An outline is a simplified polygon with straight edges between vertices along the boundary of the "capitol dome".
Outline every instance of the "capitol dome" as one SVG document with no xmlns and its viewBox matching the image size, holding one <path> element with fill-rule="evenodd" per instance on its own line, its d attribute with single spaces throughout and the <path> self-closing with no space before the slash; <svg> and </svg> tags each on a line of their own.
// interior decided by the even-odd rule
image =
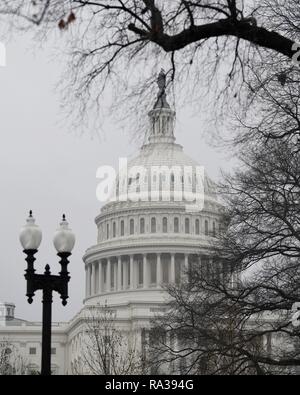
<svg viewBox="0 0 300 395">
<path fill-rule="evenodd" d="M 202 263 L 210 264 L 210 249 L 221 228 L 221 206 L 216 197 L 214 184 L 205 173 L 202 166 L 185 154 L 181 145 L 176 143 L 174 135 L 175 113 L 168 104 L 165 91 L 164 74 L 159 75 L 159 93 L 153 108 L 149 113 L 150 129 L 147 143 L 142 146 L 138 155 L 128 162 L 126 169 L 122 169 L 117 178 L 114 190 L 114 197 L 103 206 L 95 221 L 98 229 L 97 243 L 86 251 L 84 258 L 86 274 L 86 289 L 85 304 L 107 304 L 116 308 L 119 317 L 145 319 L 162 307 L 166 300 L 165 284 L 179 284 L 193 261 L 201 259 Z"/>
<path fill-rule="evenodd" d="M 204 170 L 200 164 L 185 153 L 182 146 L 178 144 L 161 142 L 158 140 L 152 144 L 151 139 L 151 135 L 149 144 L 144 144 L 141 148 L 139 154 L 128 163 L 128 169 L 141 166 L 147 170 L 146 176 L 151 175 L 151 170 L 155 167 L 170 169 L 179 168 L 182 175 L 184 178 L 184 169 L 188 171 L 191 170 L 194 177 L 195 177 L 195 172 L 197 168 Z M 216 199 L 215 186 L 214 184 L 204 172 L 204 193 L 210 197 Z M 190 181 L 192 185 L 194 180 Z"/>
</svg>

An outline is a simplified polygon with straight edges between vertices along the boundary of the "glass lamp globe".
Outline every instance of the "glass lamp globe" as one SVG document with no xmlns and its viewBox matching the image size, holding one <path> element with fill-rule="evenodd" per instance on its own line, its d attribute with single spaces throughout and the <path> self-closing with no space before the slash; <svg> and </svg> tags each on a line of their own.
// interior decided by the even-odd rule
<svg viewBox="0 0 300 395">
<path fill-rule="evenodd" d="M 24 250 L 37 250 L 39 247 L 41 243 L 42 239 L 42 232 L 40 228 L 35 224 L 35 220 L 33 216 L 32 215 L 32 211 L 29 211 L 29 216 L 26 221 L 27 223 L 21 229 L 19 237 L 22 246 Z"/>
<path fill-rule="evenodd" d="M 71 229 L 69 228 L 68 223 L 66 220 L 65 215 L 63 215 L 62 221 L 58 230 L 55 232 L 53 240 L 54 245 L 58 253 L 71 253 L 75 244 L 75 236 Z"/>
</svg>

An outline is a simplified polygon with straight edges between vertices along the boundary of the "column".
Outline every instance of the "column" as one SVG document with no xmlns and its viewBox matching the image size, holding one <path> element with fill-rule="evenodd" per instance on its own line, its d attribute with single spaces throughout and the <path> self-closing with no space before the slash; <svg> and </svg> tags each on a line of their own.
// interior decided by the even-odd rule
<svg viewBox="0 0 300 395">
<path fill-rule="evenodd" d="M 114 259 L 113 266 L 113 273 L 114 279 L 113 283 L 114 285 L 114 289 L 116 292 L 118 285 L 117 273 L 118 271 L 118 265 L 117 267 L 118 262 Z"/>
<path fill-rule="evenodd" d="M 189 268 L 188 257 L 189 257 L 188 254 L 184 254 L 184 268 L 187 272 Z"/>
<path fill-rule="evenodd" d="M 184 254 L 184 259 L 183 276 L 184 282 L 188 282 L 189 280 L 189 262 L 188 260 L 189 256 L 188 254 Z"/>
<path fill-rule="evenodd" d="M 86 284 L 85 293 L 86 299 L 89 295 L 88 284 L 88 279 L 89 273 L 88 266 L 86 266 L 85 268 Z"/>
<path fill-rule="evenodd" d="M 121 291 L 121 265 L 122 263 L 121 256 L 118 256 L 118 261 L 117 265 L 118 269 L 117 280 L 118 280 L 117 285 L 117 290 Z"/>
<path fill-rule="evenodd" d="M 94 295 L 96 293 L 95 290 L 95 262 L 94 262 L 92 263 L 91 264 L 91 295 Z"/>
<path fill-rule="evenodd" d="M 111 291 L 111 258 L 107 258 L 107 265 L 106 282 L 106 291 L 109 292 Z"/>
<path fill-rule="evenodd" d="M 130 255 L 130 288 L 131 290 L 135 288 L 134 279 L 134 256 L 132 255 Z"/>
<path fill-rule="evenodd" d="M 92 294 L 92 269 L 91 264 L 90 262 L 88 269 L 88 282 L 89 296 L 93 295 Z"/>
<path fill-rule="evenodd" d="M 175 254 L 173 253 L 171 254 L 171 258 L 170 275 L 170 283 L 174 284 L 175 282 Z"/>
<path fill-rule="evenodd" d="M 147 255 L 145 254 L 143 254 L 143 288 L 146 288 L 148 285 L 147 279 L 148 275 L 147 270 Z"/>
<path fill-rule="evenodd" d="M 99 260 L 98 265 L 98 292 L 100 295 L 103 291 L 103 284 L 102 280 L 103 278 L 102 269 L 102 260 Z"/>
<path fill-rule="evenodd" d="M 99 261 L 95 262 L 95 293 L 98 294 L 99 294 L 100 285 L 99 284 Z"/>
<path fill-rule="evenodd" d="M 98 271 L 98 261 L 95 261 L 94 264 L 94 294 L 97 294 L 98 290 L 97 286 L 98 284 L 98 276 L 99 278 Z"/>
<path fill-rule="evenodd" d="M 157 272 L 156 274 L 157 286 L 160 287 L 162 282 L 162 273 L 161 258 L 161 254 L 159 254 L 161 253 L 157 254 Z"/>
</svg>

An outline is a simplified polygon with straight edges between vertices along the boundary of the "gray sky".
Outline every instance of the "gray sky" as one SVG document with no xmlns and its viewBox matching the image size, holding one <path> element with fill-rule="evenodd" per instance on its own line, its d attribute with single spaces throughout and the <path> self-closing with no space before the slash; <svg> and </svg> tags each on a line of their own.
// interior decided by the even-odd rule
<svg viewBox="0 0 300 395">
<path fill-rule="evenodd" d="M 7 49 L 7 66 L 0 69 L 0 98 L 1 120 L 0 168 L 1 219 L 0 236 L 1 244 L 0 277 L 0 301 L 14 302 L 16 306 L 16 316 L 26 319 L 41 321 L 41 294 L 37 293 L 32 306 L 28 304 L 25 297 L 24 258 L 18 238 L 20 227 L 24 224 L 29 209 L 33 210 L 38 223 L 43 230 L 43 240 L 37 258 L 36 268 L 41 271 L 46 263 L 50 264 L 53 274 L 59 270 L 58 262 L 52 242 L 52 236 L 59 223 L 62 212 L 66 214 L 77 240 L 69 268 L 72 276 L 70 284 L 70 298 L 67 307 L 62 307 L 58 297 L 54 299 L 53 320 L 68 320 L 81 308 L 85 283 L 82 256 L 86 248 L 95 243 L 97 234 L 94 219 L 100 209 L 100 203 L 96 199 L 96 169 L 102 165 L 117 165 L 119 157 L 131 156 L 139 147 L 131 143 L 130 135 L 123 132 L 120 124 L 115 124 L 108 118 L 105 128 L 100 137 L 92 139 L 89 133 L 80 136 L 75 132 L 71 132 L 61 124 L 60 94 L 54 90 L 64 68 L 60 57 L 53 58 L 53 49 L 51 43 L 45 45 L 43 50 L 31 50 L 34 46 L 28 34 L 6 43 Z M 227 156 L 206 145 L 202 132 L 205 128 L 198 118 L 187 113 L 186 109 L 181 109 L 177 115 L 176 137 L 179 143 L 184 144 L 185 152 L 205 166 L 211 178 L 216 179 L 220 168 L 230 168 Z"/>
</svg>

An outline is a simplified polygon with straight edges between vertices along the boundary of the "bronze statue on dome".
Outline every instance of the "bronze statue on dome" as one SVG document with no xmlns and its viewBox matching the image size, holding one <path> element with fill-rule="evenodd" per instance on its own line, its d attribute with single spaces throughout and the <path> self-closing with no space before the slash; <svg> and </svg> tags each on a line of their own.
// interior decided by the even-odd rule
<svg viewBox="0 0 300 395">
<path fill-rule="evenodd" d="M 161 70 L 157 78 L 157 84 L 159 88 L 159 92 L 158 93 L 156 102 L 154 108 L 170 108 L 170 107 L 167 101 L 166 94 L 166 73 L 164 69 L 161 69 Z"/>
</svg>

